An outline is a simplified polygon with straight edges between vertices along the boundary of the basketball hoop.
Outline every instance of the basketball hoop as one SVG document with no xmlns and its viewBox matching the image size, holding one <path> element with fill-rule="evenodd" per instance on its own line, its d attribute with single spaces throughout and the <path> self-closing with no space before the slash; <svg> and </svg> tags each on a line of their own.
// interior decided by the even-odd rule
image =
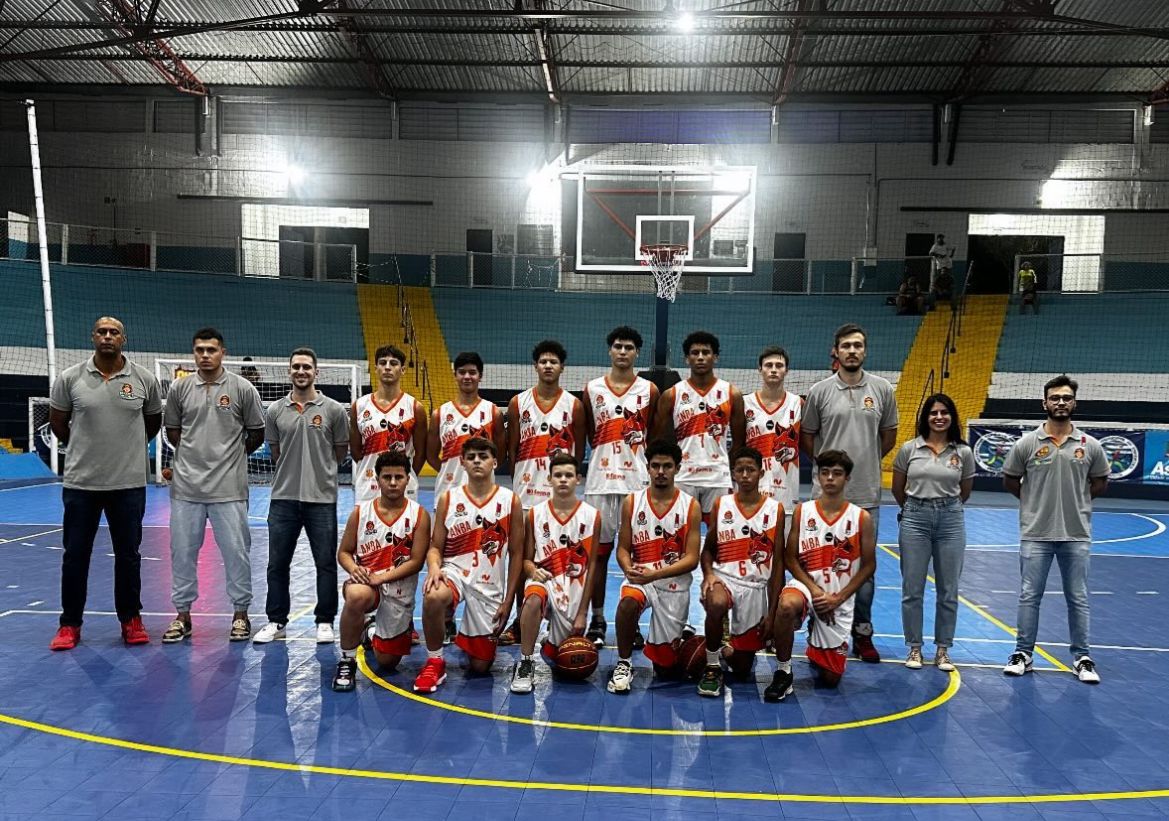
<svg viewBox="0 0 1169 821">
<path fill-rule="evenodd" d="M 685 261 L 689 249 L 686 245 L 670 244 L 641 245 L 640 252 L 642 263 L 651 269 L 654 279 L 658 297 L 673 302 L 676 298 Z"/>
</svg>

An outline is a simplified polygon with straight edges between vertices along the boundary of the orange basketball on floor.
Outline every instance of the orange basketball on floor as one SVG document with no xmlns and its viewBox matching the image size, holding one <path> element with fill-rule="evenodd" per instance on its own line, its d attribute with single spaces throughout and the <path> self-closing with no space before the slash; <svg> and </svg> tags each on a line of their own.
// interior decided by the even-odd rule
<svg viewBox="0 0 1169 821">
<path fill-rule="evenodd" d="M 678 669 L 689 678 L 696 679 L 700 677 L 706 668 L 706 646 L 705 637 L 701 635 L 695 635 L 681 642 L 678 652 Z"/>
<path fill-rule="evenodd" d="M 173 477 L 173 473 L 172 469 L 168 467 L 169 468 L 164 468 L 161 472 L 162 479 L 165 483 L 171 481 Z"/>
<path fill-rule="evenodd" d="M 556 651 L 555 660 L 558 670 L 564 677 L 574 679 L 584 679 L 591 675 L 598 666 L 599 655 L 592 641 L 581 636 L 571 636 L 559 645 Z"/>
</svg>

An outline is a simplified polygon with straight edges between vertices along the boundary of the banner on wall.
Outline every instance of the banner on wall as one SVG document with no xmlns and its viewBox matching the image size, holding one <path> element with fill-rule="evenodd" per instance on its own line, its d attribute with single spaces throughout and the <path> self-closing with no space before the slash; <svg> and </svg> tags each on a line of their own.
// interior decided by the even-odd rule
<svg viewBox="0 0 1169 821">
<path fill-rule="evenodd" d="M 1109 462 L 1111 482 L 1169 484 L 1169 429 L 1132 427 L 1120 428 L 1104 424 L 1076 423 L 1078 427 L 1099 440 Z M 1039 422 L 1032 420 L 975 420 L 968 425 L 968 439 L 976 461 L 976 475 L 982 477 L 1001 477 L 1003 465 L 1012 446 L 1025 433 L 1035 428 Z"/>
</svg>

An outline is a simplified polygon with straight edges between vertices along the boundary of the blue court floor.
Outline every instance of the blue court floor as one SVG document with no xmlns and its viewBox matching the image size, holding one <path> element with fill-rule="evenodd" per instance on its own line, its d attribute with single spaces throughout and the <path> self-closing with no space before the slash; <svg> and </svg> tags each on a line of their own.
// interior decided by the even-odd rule
<svg viewBox="0 0 1169 821">
<path fill-rule="evenodd" d="M 511 696 L 507 686 L 516 648 L 502 648 L 493 676 L 469 677 L 451 648 L 448 683 L 431 698 L 409 692 L 425 653 L 418 647 L 396 674 L 364 667 L 356 693 L 338 694 L 329 689 L 339 649 L 312 641 L 313 572 L 305 546 L 294 569 L 294 617 L 287 640 L 267 645 L 229 644 L 222 569 L 210 535 L 202 555 L 194 640 L 166 647 L 157 640 L 170 617 L 166 491 L 150 488 L 143 556 L 145 621 L 154 643 L 133 649 L 122 646 L 112 608 L 112 559 L 104 528 L 94 557 L 83 643 L 73 652 L 51 653 L 46 646 L 56 628 L 61 547 L 59 486 L 0 490 L 0 819 L 280 819 L 509 819 L 531 815 L 570 819 L 658 818 L 1067 819 L 1169 816 L 1169 714 L 1161 687 L 1169 677 L 1169 508 L 1097 512 L 1091 582 L 1094 654 L 1104 681 L 1098 688 L 1081 684 L 1070 674 L 1065 611 L 1055 569 L 1043 608 L 1035 675 L 1007 680 L 1000 669 L 1011 649 L 1018 581 L 1016 515 L 1007 496 L 968 510 L 969 541 L 953 673 L 904 670 L 894 508 L 883 511 L 874 617 L 883 664 L 851 662 L 838 691 L 815 689 L 807 665 L 796 659 L 796 693 L 778 706 L 761 701 L 775 661 L 760 655 L 754 682 L 731 683 L 723 700 L 699 698 L 692 683 L 655 681 L 639 654 L 633 694 L 622 699 L 603 690 L 614 655 L 607 649 L 597 674 L 582 684 L 556 682 L 542 669 L 534 696 Z M 260 489 L 253 500 L 254 627 L 263 625 L 266 495 Z M 619 579 L 610 572 L 609 621 Z M 702 623 L 696 599 L 690 621 Z"/>
</svg>

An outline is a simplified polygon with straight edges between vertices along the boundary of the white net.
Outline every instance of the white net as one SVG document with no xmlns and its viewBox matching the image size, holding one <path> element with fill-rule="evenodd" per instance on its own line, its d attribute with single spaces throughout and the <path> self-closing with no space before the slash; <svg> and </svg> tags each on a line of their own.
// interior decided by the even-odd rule
<svg viewBox="0 0 1169 821">
<path fill-rule="evenodd" d="M 287 361 L 254 360 L 224 360 L 225 369 L 239 374 L 255 385 L 266 408 L 273 402 L 287 395 L 291 389 Z M 359 369 L 356 364 L 328 364 L 321 362 L 316 385 L 318 390 L 345 405 L 351 404 L 360 394 Z M 176 380 L 192 375 L 197 370 L 192 359 L 157 359 L 156 374 L 160 382 L 164 403 L 170 387 Z M 275 467 L 266 442 L 248 457 L 248 478 L 250 484 L 264 485 L 271 484 Z M 174 451 L 163 429 L 151 447 L 150 454 L 157 482 L 165 483 L 168 479 Z M 338 470 L 342 484 L 350 481 L 351 467 L 348 459 Z"/>
<path fill-rule="evenodd" d="M 640 250 L 643 263 L 649 267 L 653 274 L 658 297 L 673 302 L 676 298 L 688 250 L 687 245 L 659 244 L 642 246 Z"/>
</svg>

